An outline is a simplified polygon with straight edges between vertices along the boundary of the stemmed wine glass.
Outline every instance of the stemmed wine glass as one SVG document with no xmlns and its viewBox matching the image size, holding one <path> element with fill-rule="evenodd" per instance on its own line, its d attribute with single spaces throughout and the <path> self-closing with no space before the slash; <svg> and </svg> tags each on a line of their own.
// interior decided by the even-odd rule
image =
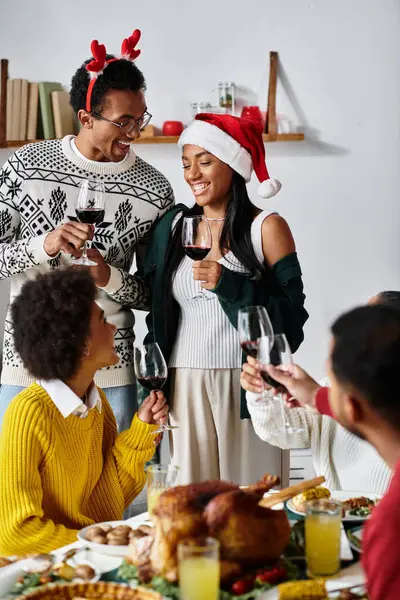
<svg viewBox="0 0 400 600">
<path fill-rule="evenodd" d="M 280 429 L 290 434 L 299 433 L 304 431 L 303 427 L 292 425 L 286 415 L 285 406 L 285 401 L 283 397 L 283 393 L 279 391 L 280 384 L 269 375 L 266 369 L 267 365 L 280 366 L 288 375 L 293 375 L 293 359 L 291 350 L 285 334 L 275 334 L 272 348 L 268 337 L 261 337 L 259 340 L 257 358 L 261 369 L 260 374 L 266 383 L 277 391 L 276 395 L 268 394 L 263 397 L 266 402 L 278 402 L 282 403 L 282 408 L 283 422 Z"/>
<path fill-rule="evenodd" d="M 168 373 L 168 369 L 164 357 L 157 342 L 134 347 L 134 364 L 136 379 L 147 391 L 159 391 L 164 385 L 167 379 Z M 160 423 L 159 428 L 152 433 L 156 434 L 177 428 L 177 426 L 172 426 L 168 424 Z"/>
<path fill-rule="evenodd" d="M 100 223 L 104 220 L 105 208 L 105 188 L 103 182 L 96 181 L 84 180 L 81 184 L 75 206 L 76 216 L 81 223 L 85 223 L 93 225 Z M 82 252 L 82 256 L 78 259 L 74 259 L 72 264 L 88 266 L 97 266 L 96 262 L 89 259 L 87 255 L 87 243 L 85 241 Z"/>
<path fill-rule="evenodd" d="M 274 336 L 273 328 L 266 309 L 262 306 L 252 306 L 239 310 L 238 315 L 238 330 L 239 338 L 242 349 L 245 354 L 257 359 L 259 340 L 261 338 L 268 338 L 270 347 L 272 347 Z"/>
<path fill-rule="evenodd" d="M 210 227 L 208 222 L 200 215 L 194 216 L 184 217 L 182 229 L 182 245 L 187 256 L 194 261 L 199 261 L 204 260 L 210 251 L 212 246 L 212 236 Z M 201 286 L 201 282 L 199 282 L 200 292 L 193 299 L 208 299 Z"/>
</svg>

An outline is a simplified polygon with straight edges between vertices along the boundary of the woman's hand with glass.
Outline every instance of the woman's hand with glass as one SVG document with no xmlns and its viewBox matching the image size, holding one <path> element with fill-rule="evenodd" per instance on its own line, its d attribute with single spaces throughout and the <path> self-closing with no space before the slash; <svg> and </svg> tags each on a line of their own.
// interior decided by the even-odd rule
<svg viewBox="0 0 400 600">
<path fill-rule="evenodd" d="M 142 403 L 138 411 L 138 416 L 141 421 L 150 424 L 150 425 L 166 423 L 168 418 L 168 411 L 169 411 L 166 399 L 162 391 L 152 391 L 148 397 Z"/>
<path fill-rule="evenodd" d="M 222 265 L 216 261 L 203 260 L 194 262 L 193 267 L 193 274 L 194 280 L 201 282 L 201 288 L 205 289 L 210 290 L 214 289 L 217 285 L 220 279 L 222 272 Z"/>
<path fill-rule="evenodd" d="M 146 399 L 150 403 L 155 393 L 159 399 L 159 403 L 154 403 L 154 411 L 162 410 L 165 405 L 166 400 L 163 394 L 160 390 L 166 382 L 168 375 L 168 368 L 161 350 L 157 343 L 151 343 L 134 347 L 134 365 L 136 378 L 139 384 L 145 389 L 151 392 L 150 397 Z M 153 434 L 163 433 L 166 431 L 177 428 L 177 426 L 172 426 L 167 423 L 168 409 L 159 422 L 159 428 Z M 164 402 L 160 408 L 161 397 Z M 156 420 L 152 407 L 153 417 Z"/>
</svg>

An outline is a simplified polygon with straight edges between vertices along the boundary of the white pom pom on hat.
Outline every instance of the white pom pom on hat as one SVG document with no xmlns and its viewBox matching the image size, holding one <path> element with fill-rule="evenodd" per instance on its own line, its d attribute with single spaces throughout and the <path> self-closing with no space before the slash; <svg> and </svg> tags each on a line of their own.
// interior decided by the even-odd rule
<svg viewBox="0 0 400 600">
<path fill-rule="evenodd" d="M 184 131 L 177 142 L 180 147 L 189 144 L 200 146 L 227 164 L 244 178 L 246 182 L 250 181 L 253 169 L 260 182 L 257 191 L 262 198 L 269 198 L 277 194 L 283 185 L 278 180 L 270 178 L 265 161 L 265 149 L 261 131 L 258 125 L 249 119 L 223 114 L 202 113 L 197 115 Z"/>
</svg>

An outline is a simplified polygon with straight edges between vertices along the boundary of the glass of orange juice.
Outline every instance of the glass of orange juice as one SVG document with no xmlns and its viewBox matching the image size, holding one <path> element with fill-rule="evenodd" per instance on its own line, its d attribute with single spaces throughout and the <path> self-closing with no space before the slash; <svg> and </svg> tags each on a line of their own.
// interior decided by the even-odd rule
<svg viewBox="0 0 400 600">
<path fill-rule="evenodd" d="M 182 600 L 218 600 L 219 596 L 220 580 L 219 543 L 215 538 L 203 538 L 188 539 L 179 543 L 178 548 L 179 578 L 180 595 Z"/>
<path fill-rule="evenodd" d="M 146 469 L 147 477 L 147 498 L 148 510 L 150 518 L 153 516 L 153 512 L 158 500 L 158 497 L 167 489 L 175 486 L 179 470 L 179 467 L 172 465 L 164 465 L 160 464 L 158 465 L 151 465 Z"/>
<path fill-rule="evenodd" d="M 339 571 L 340 567 L 340 547 L 342 506 L 340 502 L 332 499 L 322 498 L 309 501 L 306 504 L 305 535 L 306 548 L 307 570 L 308 575 L 312 577 L 329 576 L 333 575 Z"/>
</svg>

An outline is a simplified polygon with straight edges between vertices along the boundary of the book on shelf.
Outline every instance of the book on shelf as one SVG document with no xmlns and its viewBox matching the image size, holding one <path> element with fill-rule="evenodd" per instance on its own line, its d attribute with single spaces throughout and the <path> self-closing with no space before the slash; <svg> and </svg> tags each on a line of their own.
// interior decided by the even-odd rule
<svg viewBox="0 0 400 600">
<path fill-rule="evenodd" d="M 76 130 L 76 124 L 75 115 L 70 103 L 69 94 L 65 91 L 53 91 L 51 94 L 54 120 L 55 132 L 55 138 L 61 138 L 69 134 L 74 134 Z"/>
<path fill-rule="evenodd" d="M 6 140 L 9 141 L 11 140 L 12 122 L 12 117 L 13 95 L 13 83 L 12 79 L 7 79 L 6 98 Z"/>
<path fill-rule="evenodd" d="M 20 117 L 20 124 L 19 137 L 16 139 L 22 140 L 26 140 L 27 128 L 27 121 L 28 99 L 28 81 L 22 78 L 21 83 L 21 94 Z"/>
<path fill-rule="evenodd" d="M 38 117 L 38 83 L 34 82 L 29 82 L 28 103 L 27 133 L 26 138 L 28 140 L 33 140 L 37 139 Z"/>
<path fill-rule="evenodd" d="M 39 88 L 39 96 L 41 120 L 42 121 L 44 138 L 47 139 L 53 139 L 55 136 L 55 131 L 53 113 L 51 97 L 51 93 L 55 91 L 62 91 L 62 87 L 60 83 L 56 82 L 39 82 L 38 86 Z"/>
<path fill-rule="evenodd" d="M 22 79 L 12 79 L 12 96 L 13 100 L 12 105 L 11 120 L 11 131 L 10 135 L 12 140 L 20 140 L 21 114 L 21 95 Z"/>
</svg>

